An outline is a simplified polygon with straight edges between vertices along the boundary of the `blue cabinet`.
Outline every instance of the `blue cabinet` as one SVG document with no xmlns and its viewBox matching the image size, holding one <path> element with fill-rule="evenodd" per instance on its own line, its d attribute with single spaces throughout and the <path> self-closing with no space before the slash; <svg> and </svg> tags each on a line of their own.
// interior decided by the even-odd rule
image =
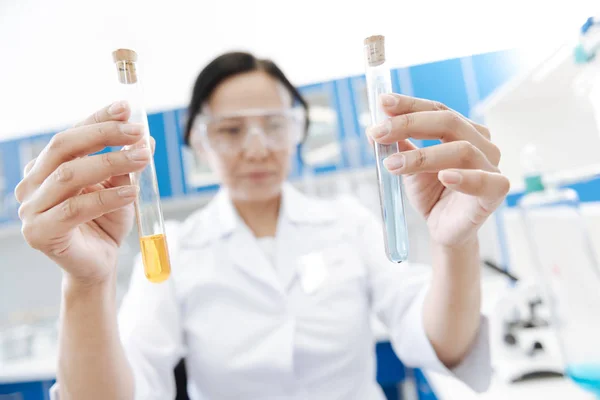
<svg viewBox="0 0 600 400">
<path fill-rule="evenodd" d="M 185 125 L 187 120 L 187 109 L 178 109 L 174 111 L 176 135 L 178 139 L 177 154 L 177 159 L 172 164 L 173 168 L 180 168 L 180 179 L 183 183 L 183 190 L 184 194 L 191 194 L 201 192 L 212 191 L 218 188 L 218 178 L 210 168 L 206 154 L 199 150 L 195 150 L 185 145 L 183 140 L 184 136 Z"/>
<path fill-rule="evenodd" d="M 410 67 L 410 75 L 412 86 L 414 96 L 438 101 L 455 110 L 464 115 L 468 115 L 470 111 L 469 101 L 460 59 L 453 59 Z M 422 143 L 423 147 L 439 143 L 439 140 L 431 140 L 425 139 Z"/>
<path fill-rule="evenodd" d="M 508 51 L 486 53 L 471 56 L 471 61 L 478 91 L 478 98 L 482 100 L 489 96 L 494 91 L 514 75 L 515 71 L 519 70 L 523 63 L 523 61 L 517 50 L 506 50 Z"/>
<path fill-rule="evenodd" d="M 167 130 L 165 123 L 165 116 L 167 113 L 148 114 L 148 123 L 151 134 L 154 139 L 156 144 L 154 156 L 154 160 L 156 171 L 160 195 L 163 198 L 168 198 L 172 197 L 172 183 L 177 183 L 171 176 L 171 172 L 169 168 L 169 144 L 167 138 L 168 134 L 172 134 L 171 129 Z"/>
<path fill-rule="evenodd" d="M 374 151 L 368 140 L 366 133 L 366 129 L 371 123 L 371 118 L 369 110 L 368 97 L 366 84 L 366 80 L 364 76 L 357 76 L 349 79 L 350 90 L 349 94 L 352 106 L 352 114 L 354 119 L 354 123 L 357 127 L 359 138 L 361 159 L 362 165 L 375 165 Z"/>
<path fill-rule="evenodd" d="M 367 138 L 365 132 L 367 128 L 371 123 L 368 100 L 368 96 L 365 75 L 349 78 L 350 89 L 350 93 L 352 104 L 352 114 L 354 118 L 354 122 L 360 134 L 360 140 L 362 160 L 364 165 L 375 165 L 374 151 Z M 396 93 L 412 96 L 413 91 L 409 68 L 400 68 L 389 71 L 391 72 L 392 90 Z M 420 145 L 422 144 L 420 140 L 412 140 L 415 144 Z"/>
<path fill-rule="evenodd" d="M 24 382 L 5 384 L 0 384 L 0 400 L 49 400 L 49 390 L 55 382 L 52 380 L 44 381 Z"/>
<path fill-rule="evenodd" d="M 14 196 L 14 189 L 22 178 L 25 166 L 40 153 L 50 140 L 53 135 L 50 133 L 45 133 L 18 140 L 13 140 L 0 143 L 0 222 L 15 222 L 18 218 L 17 213 L 18 205 Z"/>
<path fill-rule="evenodd" d="M 17 141 L 0 143 L 0 223 L 10 221 L 16 219 L 17 215 L 17 205 L 13 195 L 14 189 L 21 178 L 19 168 L 18 170 L 19 163 Z"/>
</svg>

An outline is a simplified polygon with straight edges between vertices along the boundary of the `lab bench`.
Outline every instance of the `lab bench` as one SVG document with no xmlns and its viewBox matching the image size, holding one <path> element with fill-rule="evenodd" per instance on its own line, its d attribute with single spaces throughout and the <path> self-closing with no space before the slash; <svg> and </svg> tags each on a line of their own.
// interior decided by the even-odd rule
<svg viewBox="0 0 600 400">
<path fill-rule="evenodd" d="M 564 378 L 538 378 L 519 383 L 508 383 L 501 380 L 494 374 L 490 388 L 484 394 L 477 394 L 460 382 L 453 378 L 424 370 L 405 369 L 401 362 L 396 357 L 390 345 L 386 331 L 381 323 L 373 318 L 373 328 L 378 369 L 377 374 L 377 381 L 384 389 L 389 400 L 402 400 L 402 391 L 397 391 L 399 384 L 406 381 L 409 389 L 414 389 L 414 394 L 405 396 L 405 400 L 479 400 L 524 400 L 552 398 L 568 398 L 572 400 L 594 400 L 589 395 Z M 55 380 L 56 354 L 43 358 L 26 360 L 0 365 L 0 399 L 4 400 L 1 396 L 15 391 L 24 393 L 22 400 L 36 400 L 47 399 L 47 390 Z M 502 298 L 510 284 L 505 278 L 494 275 L 485 275 L 482 282 L 482 312 L 491 320 L 496 305 Z M 498 360 L 493 358 L 491 363 L 496 366 Z M 497 353 L 492 350 L 492 356 Z"/>
<path fill-rule="evenodd" d="M 489 390 L 485 393 L 481 394 L 477 394 L 466 388 L 463 384 L 445 376 L 433 373 L 425 373 L 431 388 L 436 395 L 438 400 L 453 400 L 457 399 L 464 400 L 529 400 L 558 399 L 581 400 L 596 400 L 596 397 L 590 393 L 585 392 L 567 379 L 563 378 L 542 378 L 525 382 L 507 384 L 498 380 L 493 380 Z"/>
</svg>

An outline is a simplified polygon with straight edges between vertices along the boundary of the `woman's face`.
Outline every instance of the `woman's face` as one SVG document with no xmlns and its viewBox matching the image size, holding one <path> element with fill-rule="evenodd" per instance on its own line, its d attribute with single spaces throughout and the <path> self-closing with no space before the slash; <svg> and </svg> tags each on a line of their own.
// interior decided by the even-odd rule
<svg viewBox="0 0 600 400">
<path fill-rule="evenodd" d="M 272 146 L 264 139 L 273 131 L 276 118 L 261 116 L 261 110 L 280 111 L 288 110 L 292 103 L 290 95 L 276 79 L 261 70 L 232 76 L 221 83 L 213 92 L 203 112 L 215 118 L 216 122 L 210 125 L 209 132 L 221 139 L 221 143 L 229 143 L 221 152 L 204 146 L 202 150 L 209 160 L 211 167 L 218 175 L 224 185 L 228 188 L 233 199 L 244 201 L 264 201 L 279 195 L 281 187 L 289 172 L 291 155 L 295 148 L 295 145 Z M 277 125 L 275 129 L 282 129 L 282 125 Z M 219 119 L 222 115 L 227 117 Z"/>
</svg>

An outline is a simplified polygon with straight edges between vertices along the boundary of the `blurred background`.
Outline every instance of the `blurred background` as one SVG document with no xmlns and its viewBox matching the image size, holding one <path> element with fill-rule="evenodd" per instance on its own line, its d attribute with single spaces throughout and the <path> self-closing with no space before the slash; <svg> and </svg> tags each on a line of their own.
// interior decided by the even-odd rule
<svg viewBox="0 0 600 400">
<path fill-rule="evenodd" d="M 362 40 L 373 34 L 384 34 L 395 92 L 437 100 L 476 121 L 488 125 L 503 155 L 500 166 L 511 182 L 512 190 L 505 204 L 481 230 L 481 255 L 484 272 L 484 309 L 491 317 L 495 377 L 491 390 L 481 398 L 544 398 L 541 392 L 588 399 L 586 392 L 564 379 L 565 353 L 555 339 L 568 336 L 559 326 L 540 277 L 540 251 L 560 248 L 564 260 L 594 270 L 596 249 L 600 248 L 600 136 L 598 120 L 600 66 L 594 55 L 600 44 L 597 1 L 573 1 L 550 5 L 541 1 L 440 1 L 418 2 L 370 0 L 365 2 L 240 0 L 162 1 L 121 0 L 87 1 L 0 0 L 0 399 L 44 399 L 55 376 L 56 326 L 60 303 L 61 271 L 41 254 L 28 248 L 21 236 L 13 190 L 22 177 L 23 167 L 43 149 L 50 137 L 115 99 L 116 78 L 110 52 L 124 46 L 137 50 L 151 133 L 157 142 L 155 159 L 165 219 L 183 219 L 211 199 L 219 184 L 205 163 L 182 144 L 187 102 L 196 76 L 205 64 L 223 51 L 244 50 L 275 60 L 310 103 L 311 130 L 289 179 L 304 192 L 323 197 L 351 193 L 378 214 L 379 206 L 373 154 L 363 133 L 369 121 L 364 74 Z M 379 358 L 378 378 L 390 398 L 453 399 L 476 398 L 453 380 L 418 370 L 404 370 L 380 331 L 376 345 Z M 411 262 L 430 262 L 428 238 L 424 223 L 413 210 L 408 210 Z M 118 298 L 126 291 L 133 259 L 140 249 L 133 233 L 120 258 Z M 554 197 L 544 197 L 544 190 L 532 189 L 531 178 L 540 177 Z M 548 218 L 557 216 L 554 200 L 573 211 L 557 222 Z M 578 321 L 597 322 L 600 314 L 600 303 L 591 303 L 598 313 L 578 316 Z M 525 217 L 531 205 L 538 223 Z M 566 277 L 558 286 L 576 285 Z M 573 190 L 577 197 L 571 197 L 560 190 Z"/>
</svg>

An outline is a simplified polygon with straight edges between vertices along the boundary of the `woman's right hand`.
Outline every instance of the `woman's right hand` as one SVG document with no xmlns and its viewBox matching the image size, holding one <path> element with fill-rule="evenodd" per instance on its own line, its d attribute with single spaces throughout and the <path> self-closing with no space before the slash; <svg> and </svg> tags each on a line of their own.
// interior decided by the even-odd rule
<svg viewBox="0 0 600 400">
<path fill-rule="evenodd" d="M 100 283 L 108 280 L 116 267 L 118 249 L 133 224 L 133 205 L 137 192 L 137 187 L 130 184 L 128 173 L 142 170 L 150 161 L 151 155 L 149 148 L 140 148 L 97 155 L 89 155 L 109 146 L 133 145 L 143 139 L 143 129 L 141 125 L 127 123 L 130 113 L 127 103 L 117 102 L 98 111 L 79 124 L 55 135 L 40 155 L 25 167 L 24 177 L 15 190 L 16 199 L 20 203 L 19 216 L 22 221 L 22 233 L 29 245 L 45 254 L 66 271 L 68 277 L 85 284 Z"/>
</svg>

